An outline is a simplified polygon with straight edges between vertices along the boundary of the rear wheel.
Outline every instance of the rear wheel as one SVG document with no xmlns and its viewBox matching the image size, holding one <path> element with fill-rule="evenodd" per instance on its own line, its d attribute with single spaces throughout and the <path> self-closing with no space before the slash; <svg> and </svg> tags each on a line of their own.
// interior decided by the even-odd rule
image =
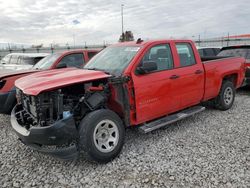
<svg viewBox="0 0 250 188">
<path fill-rule="evenodd" d="M 219 94 L 215 100 L 215 107 L 218 109 L 223 110 L 227 110 L 231 108 L 234 102 L 235 96 L 235 88 L 232 82 L 228 81 L 224 81 L 222 84 L 222 86 Z"/>
<path fill-rule="evenodd" d="M 123 146 L 125 134 L 125 129 L 123 124 L 119 116 L 112 111 L 104 109 L 102 109 L 90 113 L 84 117 L 80 124 L 79 131 L 80 137 L 80 141 L 79 139 L 81 149 L 86 153 L 88 158 L 95 161 L 99 162 L 104 163 L 108 162 L 115 158 L 120 152 Z"/>
</svg>

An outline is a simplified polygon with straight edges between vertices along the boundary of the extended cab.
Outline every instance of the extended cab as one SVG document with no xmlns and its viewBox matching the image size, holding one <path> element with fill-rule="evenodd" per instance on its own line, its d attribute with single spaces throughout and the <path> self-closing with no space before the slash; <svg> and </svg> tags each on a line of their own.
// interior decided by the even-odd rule
<svg viewBox="0 0 250 188">
<path fill-rule="evenodd" d="M 217 109 L 226 110 L 232 106 L 235 98 L 235 89 L 241 85 L 244 77 L 244 58 L 219 58 L 202 62 L 193 42 L 188 40 L 157 40 L 144 42 L 139 40 L 135 42 L 131 42 L 116 44 L 105 49 L 98 54 L 82 69 L 70 68 L 66 70 L 54 70 L 37 73 L 16 81 L 18 105 L 13 110 L 11 116 L 11 123 L 14 130 L 22 142 L 36 150 L 66 159 L 75 157 L 83 150 L 90 159 L 100 162 L 108 162 L 117 156 L 120 152 L 124 142 L 125 128 L 138 126 L 140 131 L 146 133 L 204 110 L 202 104 L 206 101 L 211 101 Z"/>
<path fill-rule="evenodd" d="M 22 70 L 14 71 L 4 70 L 0 70 L 0 113 L 9 114 L 15 105 L 16 103 L 16 90 L 14 84 L 16 80 L 22 77 L 38 72 L 45 70 L 56 69 L 60 68 L 73 67 L 81 68 L 96 54 L 101 50 L 73 50 L 71 51 L 60 52 L 48 55 L 48 56 L 41 60 L 34 66 L 29 70 Z"/>
</svg>

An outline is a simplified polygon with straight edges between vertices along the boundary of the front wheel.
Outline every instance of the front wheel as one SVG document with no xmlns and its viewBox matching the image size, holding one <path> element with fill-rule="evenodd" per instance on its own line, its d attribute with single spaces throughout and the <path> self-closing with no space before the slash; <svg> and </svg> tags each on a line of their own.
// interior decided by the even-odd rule
<svg viewBox="0 0 250 188">
<path fill-rule="evenodd" d="M 120 152 L 124 144 L 125 130 L 124 126 L 121 120 L 117 114 L 112 111 L 104 109 L 102 109 L 90 113 L 84 117 L 79 126 L 79 133 L 80 137 L 79 141 L 80 147 L 86 153 L 88 158 L 97 162 L 104 163 L 108 162 L 115 158 Z"/>
<path fill-rule="evenodd" d="M 224 81 L 222 84 L 222 86 L 219 94 L 215 100 L 215 106 L 216 108 L 224 111 L 230 109 L 232 106 L 234 102 L 235 96 L 235 88 L 232 82 L 228 81 Z"/>
</svg>

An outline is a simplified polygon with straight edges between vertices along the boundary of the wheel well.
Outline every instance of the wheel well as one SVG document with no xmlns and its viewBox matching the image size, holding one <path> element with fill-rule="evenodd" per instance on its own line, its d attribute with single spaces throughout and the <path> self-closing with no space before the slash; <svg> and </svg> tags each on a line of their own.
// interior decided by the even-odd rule
<svg viewBox="0 0 250 188">
<path fill-rule="evenodd" d="M 229 75 L 226 75 L 223 79 L 223 83 L 225 81 L 229 81 L 233 83 L 235 87 L 237 86 L 237 82 L 238 76 L 237 74 L 233 74 Z"/>
</svg>

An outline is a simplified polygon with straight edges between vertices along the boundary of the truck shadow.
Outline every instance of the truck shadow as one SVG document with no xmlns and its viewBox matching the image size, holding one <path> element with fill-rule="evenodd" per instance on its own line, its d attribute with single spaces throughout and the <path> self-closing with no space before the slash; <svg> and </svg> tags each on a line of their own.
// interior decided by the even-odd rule
<svg viewBox="0 0 250 188">
<path fill-rule="evenodd" d="M 249 97 L 250 93 L 250 86 L 244 86 L 246 87 L 239 88 L 236 92 L 236 94 L 244 95 L 248 95 Z"/>
</svg>

